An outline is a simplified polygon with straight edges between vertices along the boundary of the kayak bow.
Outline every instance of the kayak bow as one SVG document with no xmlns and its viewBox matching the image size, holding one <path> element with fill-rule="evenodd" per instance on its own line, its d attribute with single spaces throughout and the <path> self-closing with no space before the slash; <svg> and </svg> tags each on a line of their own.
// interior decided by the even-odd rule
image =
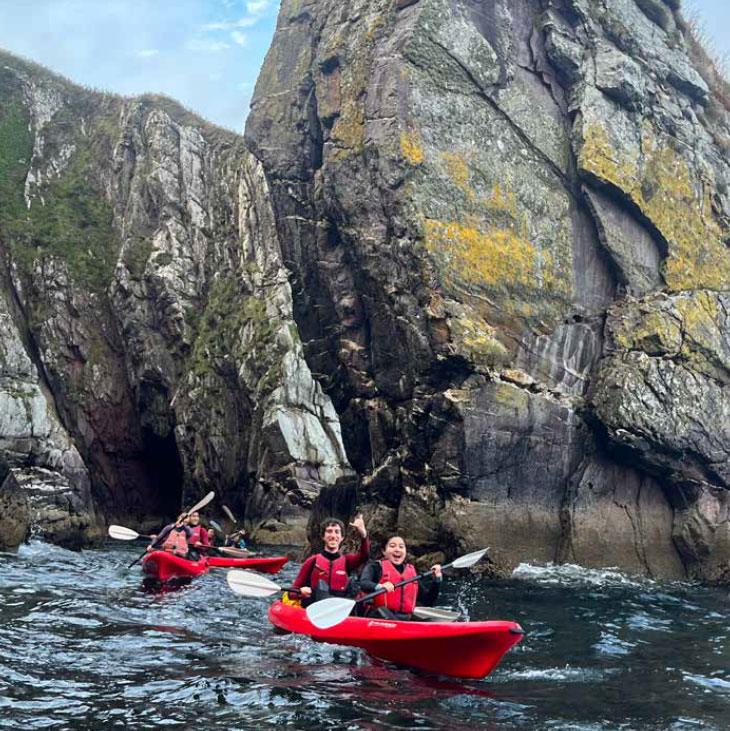
<svg viewBox="0 0 730 731">
<path fill-rule="evenodd" d="M 190 579 L 208 572 L 208 561 L 204 557 L 197 561 L 192 561 L 175 555 L 166 551 L 153 551 L 144 556 L 142 563 L 142 571 L 147 576 L 163 583 L 184 579 Z"/>
<path fill-rule="evenodd" d="M 287 631 L 311 636 L 315 641 L 359 647 L 375 657 L 431 673 L 464 678 L 484 678 L 491 672 L 510 648 L 520 641 L 524 632 L 518 624 L 508 621 L 464 622 L 437 623 L 433 622 L 394 621 L 372 618 L 349 617 L 339 624 L 327 629 L 319 629 L 311 623 L 303 609 L 277 601 L 269 608 L 268 619 L 274 626 Z"/>
</svg>

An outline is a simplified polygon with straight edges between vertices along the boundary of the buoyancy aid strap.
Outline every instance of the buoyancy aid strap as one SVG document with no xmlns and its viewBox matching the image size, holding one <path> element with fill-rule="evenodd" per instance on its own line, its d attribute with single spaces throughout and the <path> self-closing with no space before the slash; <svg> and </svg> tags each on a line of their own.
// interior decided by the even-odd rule
<svg viewBox="0 0 730 731">
<path fill-rule="evenodd" d="M 396 589 L 392 593 L 380 595 L 374 598 L 373 603 L 375 607 L 383 606 L 393 611 L 410 614 L 415 609 L 418 592 L 418 582 L 413 582 Z M 390 561 L 384 559 L 380 561 L 382 572 L 380 583 L 390 582 L 396 584 L 404 580 L 415 578 L 417 573 L 413 564 L 407 564 L 401 574 Z"/>
<path fill-rule="evenodd" d="M 166 538 L 162 546 L 162 549 L 178 555 L 186 555 L 188 551 L 188 545 L 186 531 L 173 528 Z"/>
<path fill-rule="evenodd" d="M 320 580 L 324 580 L 333 591 L 344 591 L 347 586 L 348 579 L 346 558 L 343 556 L 338 556 L 335 560 L 330 560 L 322 554 L 315 555 L 315 564 L 312 570 L 310 581 L 311 588 L 315 590 Z"/>
</svg>

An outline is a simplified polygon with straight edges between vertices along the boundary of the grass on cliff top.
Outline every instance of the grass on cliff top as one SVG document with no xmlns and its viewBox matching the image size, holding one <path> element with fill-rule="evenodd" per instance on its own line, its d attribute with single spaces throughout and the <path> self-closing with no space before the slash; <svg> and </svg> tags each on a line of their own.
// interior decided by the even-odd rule
<svg viewBox="0 0 730 731">
<path fill-rule="evenodd" d="M 147 92 L 134 96 L 126 96 L 105 90 L 78 84 L 39 63 L 0 49 L 0 68 L 7 66 L 30 77 L 55 85 L 71 96 L 79 100 L 83 98 L 87 101 L 101 97 L 122 102 L 131 102 L 136 101 L 150 103 L 162 109 L 176 122 L 184 126 L 190 126 L 199 128 L 209 135 L 213 142 L 234 144 L 242 140 L 242 135 L 234 130 L 223 127 L 206 120 L 198 114 L 175 100 L 161 93 Z M 0 96 L 0 104 L 4 100 Z"/>
</svg>

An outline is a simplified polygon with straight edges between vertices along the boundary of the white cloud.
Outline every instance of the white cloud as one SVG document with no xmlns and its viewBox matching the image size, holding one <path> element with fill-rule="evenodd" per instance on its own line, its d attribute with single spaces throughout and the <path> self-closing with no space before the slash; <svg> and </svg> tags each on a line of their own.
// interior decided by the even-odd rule
<svg viewBox="0 0 730 731">
<path fill-rule="evenodd" d="M 157 55 L 160 53 L 159 49 L 146 49 L 148 50 L 143 50 L 138 53 L 138 56 L 145 58 L 152 57 Z"/>
<path fill-rule="evenodd" d="M 249 0 L 246 4 L 246 14 L 236 20 L 218 21 L 204 24 L 199 29 L 204 32 L 227 31 L 231 31 L 237 28 L 246 28 L 251 27 L 263 20 L 266 15 L 266 11 L 272 7 L 272 0 Z M 235 42 L 240 44 L 240 40 Z"/>
<path fill-rule="evenodd" d="M 243 33 L 237 30 L 233 30 L 230 35 L 232 40 L 237 44 L 243 46 L 247 43 L 247 36 Z"/>
<path fill-rule="evenodd" d="M 198 38 L 188 40 L 185 44 L 185 49 L 192 51 L 210 53 L 216 53 L 230 48 L 230 44 L 220 41 L 209 41 Z"/>
<path fill-rule="evenodd" d="M 250 14 L 259 14 L 268 8 L 270 4 L 270 0 L 250 0 L 247 3 L 247 12 Z"/>
</svg>

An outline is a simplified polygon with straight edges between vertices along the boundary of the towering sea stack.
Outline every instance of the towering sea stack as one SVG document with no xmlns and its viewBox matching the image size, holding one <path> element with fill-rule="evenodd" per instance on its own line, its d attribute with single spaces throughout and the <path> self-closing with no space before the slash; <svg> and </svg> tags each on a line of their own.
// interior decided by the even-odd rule
<svg viewBox="0 0 730 731">
<path fill-rule="evenodd" d="M 303 541 L 310 507 L 321 489 L 349 472 L 337 415 L 307 366 L 292 313 L 292 299 L 262 167 L 245 149 L 242 137 L 205 123 L 165 97 L 125 99 L 81 89 L 31 63 L 3 54 L 0 58 L 0 454 L 30 501 L 31 516 L 42 537 L 66 544 L 80 544 L 101 535 L 105 522 L 124 519 L 138 526 L 168 517 L 212 488 L 234 507 L 249 505 L 252 518 L 264 517 L 270 539 Z"/>
<path fill-rule="evenodd" d="M 730 342 L 728 316 L 730 277 L 730 123 L 725 107 L 730 101 L 689 35 L 675 0 L 557 0 L 283 0 L 276 35 L 262 71 L 246 127 L 246 142 L 265 169 L 283 258 L 292 273 L 293 312 L 307 361 L 339 413 L 348 459 L 362 479 L 358 490 L 323 490 L 315 514 L 344 497 L 366 509 L 373 527 L 401 532 L 418 552 L 452 544 L 462 550 L 488 543 L 496 560 L 508 566 L 522 560 L 572 561 L 586 565 L 616 565 L 654 575 L 719 579 L 730 556 Z"/>
</svg>

